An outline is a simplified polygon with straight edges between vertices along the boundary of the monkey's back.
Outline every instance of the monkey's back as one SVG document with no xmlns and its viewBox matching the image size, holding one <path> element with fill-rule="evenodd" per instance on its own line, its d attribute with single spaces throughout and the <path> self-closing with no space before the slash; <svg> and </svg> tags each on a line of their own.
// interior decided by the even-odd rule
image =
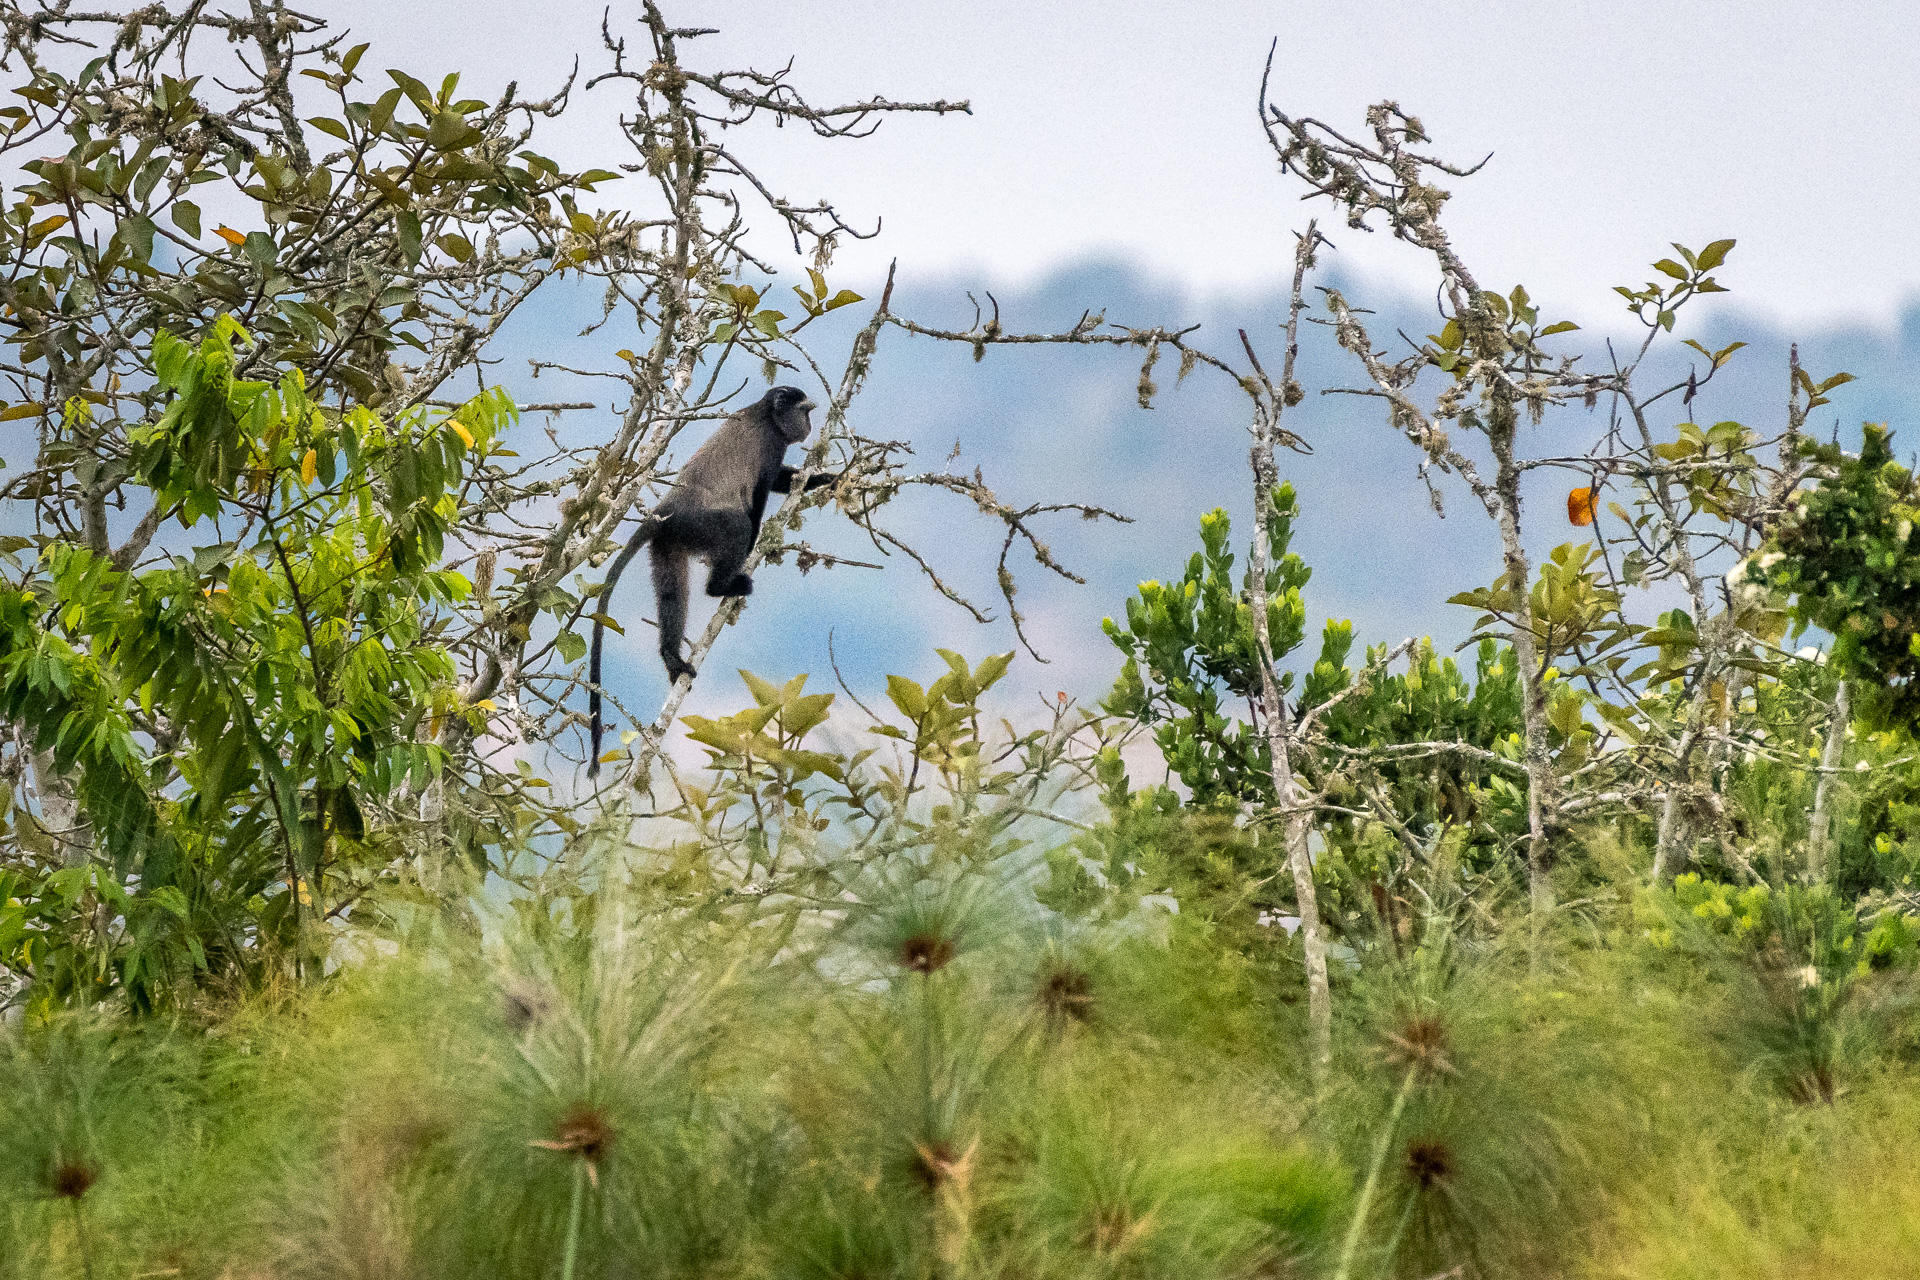
<svg viewBox="0 0 1920 1280">
<path fill-rule="evenodd" d="M 657 508 L 661 515 L 713 510 L 750 511 L 765 500 L 764 481 L 777 468 L 786 442 L 742 412 L 726 418 L 712 436 L 698 448 L 676 476 L 672 489 Z"/>
</svg>

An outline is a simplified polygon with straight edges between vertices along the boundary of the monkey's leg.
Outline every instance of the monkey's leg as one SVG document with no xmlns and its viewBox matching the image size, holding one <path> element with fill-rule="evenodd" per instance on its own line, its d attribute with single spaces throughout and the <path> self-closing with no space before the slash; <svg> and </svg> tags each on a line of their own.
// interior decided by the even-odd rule
<svg viewBox="0 0 1920 1280">
<path fill-rule="evenodd" d="M 705 593 L 714 597 L 734 597 L 751 595 L 753 587 L 752 577 L 740 571 L 751 550 L 754 536 L 753 521 L 743 512 L 710 512 L 702 514 L 700 531 L 707 553 L 709 572 Z"/>
<path fill-rule="evenodd" d="M 658 618 L 661 656 L 670 680 L 693 675 L 695 670 L 681 655 L 686 619 L 688 585 L 687 550 L 670 532 L 664 532 L 652 543 L 650 557 Z"/>
</svg>

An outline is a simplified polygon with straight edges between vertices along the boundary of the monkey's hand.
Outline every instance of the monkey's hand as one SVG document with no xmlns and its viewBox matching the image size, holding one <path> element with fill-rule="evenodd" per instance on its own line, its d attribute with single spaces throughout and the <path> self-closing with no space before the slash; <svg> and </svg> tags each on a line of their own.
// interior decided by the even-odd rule
<svg viewBox="0 0 1920 1280">
<path fill-rule="evenodd" d="M 770 487 L 772 492 L 782 494 L 790 493 L 794 480 L 798 477 L 798 469 L 790 466 L 782 466 L 774 478 Z M 844 478 L 845 472 L 838 473 L 817 473 L 809 477 L 804 487 L 807 492 L 835 484 Z"/>
<path fill-rule="evenodd" d="M 732 597 L 743 597 L 751 595 L 753 588 L 752 578 L 744 573 L 739 573 L 724 582 L 709 581 L 705 592 L 711 597 L 723 598 Z"/>
</svg>

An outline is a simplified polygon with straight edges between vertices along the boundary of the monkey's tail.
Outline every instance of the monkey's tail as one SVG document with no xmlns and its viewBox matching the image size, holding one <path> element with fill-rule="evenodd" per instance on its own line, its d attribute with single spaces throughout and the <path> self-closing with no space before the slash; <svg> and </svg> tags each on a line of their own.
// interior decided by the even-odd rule
<svg viewBox="0 0 1920 1280">
<path fill-rule="evenodd" d="M 598 776 L 603 736 L 602 697 L 601 687 L 604 620 L 611 597 L 620 577 L 641 549 L 653 539 L 662 523 L 658 516 L 643 520 L 630 541 L 613 563 L 598 594 L 591 646 L 589 680 L 589 709 L 591 748 L 587 769 L 589 778 Z"/>
</svg>

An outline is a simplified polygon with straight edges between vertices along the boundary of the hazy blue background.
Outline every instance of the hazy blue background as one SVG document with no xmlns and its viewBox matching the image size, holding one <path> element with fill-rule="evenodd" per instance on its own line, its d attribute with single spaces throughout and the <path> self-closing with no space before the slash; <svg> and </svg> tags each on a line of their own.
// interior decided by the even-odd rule
<svg viewBox="0 0 1920 1280">
<path fill-rule="evenodd" d="M 1583 322 L 1609 313 L 1612 285 L 1634 278 L 1668 241 L 1741 237 L 1738 279 L 1745 305 L 1775 320 L 1895 324 L 1920 282 L 1912 241 L 1920 184 L 1912 137 L 1920 112 L 1920 7 L 1905 0 L 1837 0 L 1817 6 L 1783 0 L 1486 0 L 1443 6 L 1424 0 L 1107 0 L 1094 4 L 993 0 L 667 0 L 669 18 L 723 32 L 682 46 L 699 66 L 793 66 L 792 82 L 822 102 L 870 97 L 971 99 L 972 117 L 898 119 L 864 142 L 816 142 L 794 130 L 757 132 L 744 147 L 774 185 L 802 198 L 828 194 L 865 220 L 883 214 L 887 234 L 843 263 L 875 274 L 896 254 L 917 273 L 1034 284 L 1089 256 L 1133 264 L 1178 289 L 1248 288 L 1276 280 L 1288 265 L 1298 192 L 1280 182 L 1254 115 L 1262 58 L 1277 37 L 1273 101 L 1358 131 L 1366 103 L 1392 97 L 1423 118 L 1444 155 L 1494 161 L 1470 183 L 1456 183 L 1449 225 L 1486 282 L 1521 280 Z M 364 67 L 462 68 L 471 87 L 551 88 L 581 54 L 582 78 L 605 65 L 598 41 L 604 0 L 313 0 L 305 7 L 375 43 Z M 589 92 L 556 148 L 579 162 L 604 162 L 621 86 Z M 1374 236 L 1349 235 L 1340 246 L 1351 270 L 1427 287 L 1414 254 Z M 617 38 L 636 34 L 632 0 L 612 0 L 609 28 Z"/>
<path fill-rule="evenodd" d="M 1199 323 L 1214 350 L 1231 350 L 1243 325 L 1276 361 L 1283 275 L 1308 210 L 1276 168 L 1253 115 L 1261 62 L 1278 35 L 1272 100 L 1358 131 L 1366 103 L 1390 96 L 1424 118 L 1444 155 L 1494 160 L 1479 177 L 1454 183 L 1448 225 L 1485 284 L 1526 283 L 1545 314 L 1588 326 L 1562 343 L 1599 355 L 1606 335 L 1633 338 L 1611 286 L 1641 283 L 1670 240 L 1740 239 L 1723 279 L 1736 291 L 1692 313 L 1679 336 L 1751 343 L 1692 413 L 1778 428 L 1790 340 L 1814 371 L 1853 370 L 1824 426 L 1913 419 L 1920 259 L 1911 249 L 1920 184 L 1908 122 L 1920 116 L 1920 83 L 1906 64 L 1920 34 L 1920 9 L 1900 3 L 1826 5 L 1607 3 L 1433 5 L 1335 2 L 1056 5 L 740 0 L 667 6 L 675 20 L 726 29 L 683 48 L 690 63 L 795 67 L 793 81 L 820 102 L 869 96 L 971 98 L 974 115 L 895 119 L 868 142 L 819 142 L 792 128 L 738 140 L 772 185 L 796 197 L 830 196 L 857 222 L 884 215 L 885 235 L 841 252 L 833 282 L 872 293 L 889 257 L 901 260 L 900 309 L 959 327 L 972 317 L 966 291 L 995 290 L 1010 328 L 1063 329 L 1087 307 L 1133 323 Z M 1178 389 L 1164 360 L 1155 410 L 1135 407 L 1136 352 L 1003 348 L 976 366 L 968 353 L 888 332 L 854 419 L 867 433 L 913 440 L 924 467 L 938 467 L 956 442 L 1010 503 L 1080 497 L 1135 516 L 1130 526 L 1057 521 L 1044 536 L 1088 584 L 1076 587 L 1017 560 L 1028 630 L 1052 666 L 1020 658 L 1007 682 L 1009 710 L 1059 689 L 1096 698 L 1110 683 L 1116 658 L 1098 628 L 1142 579 L 1175 576 L 1192 548 L 1199 514 L 1225 504 L 1246 528 L 1245 410 L 1238 393 L 1199 373 Z M 1430 511 L 1411 445 L 1387 427 L 1375 402 L 1314 394 L 1356 380 L 1351 360 L 1311 329 L 1302 374 L 1310 395 L 1289 420 L 1317 452 L 1282 462 L 1304 509 L 1295 547 L 1315 566 L 1309 618 L 1351 617 L 1363 644 L 1420 632 L 1457 642 L 1471 617 L 1444 597 L 1497 573 L 1493 533 L 1468 493 L 1450 487 L 1446 520 Z M 887 671 L 932 675 L 936 643 L 977 655 L 1015 647 L 1005 620 L 979 628 L 896 558 L 883 573 L 766 571 L 743 624 L 722 639 L 688 710 L 727 710 L 745 699 L 731 668 L 826 678 L 830 629 L 847 675 L 863 693 Z M 376 44 L 365 66 L 462 67 L 470 87 L 546 91 L 573 63 L 599 70 L 599 2 L 544 5 L 536 26 L 508 0 L 334 0 L 318 9 Z M 1335 225 L 1324 279 L 1378 310 L 1375 337 L 1432 331 L 1430 265 L 1407 247 Z M 985 604 L 999 530 L 954 499 L 927 494 L 901 509 L 944 573 Z M 519 319 L 505 350 L 600 364 L 633 336 L 613 327 L 578 340 L 594 300 L 556 291 Z M 605 163 L 621 90 L 603 86 L 549 146 L 565 163 Z M 648 627 L 611 646 L 617 687 L 645 715 L 665 689 Z M 1542 475 L 1530 495 L 1536 552 L 1579 534 L 1560 514 L 1568 476 Z M 1529 432 L 1529 452 L 1577 453 L 1603 427 L 1602 415 L 1571 411 Z M 872 549 L 831 512 L 815 515 L 803 535 L 820 546 L 871 559 Z M 858 315 L 812 329 L 815 352 L 831 367 Z M 545 400 L 570 391 L 546 377 L 519 390 Z M 633 38 L 631 10 L 615 4 L 609 30 Z M 617 608 L 647 611 L 638 574 Z"/>
<path fill-rule="evenodd" d="M 976 365 L 969 350 L 888 331 L 852 420 L 868 434 L 913 440 L 921 468 L 940 468 L 957 442 L 961 472 L 977 466 L 1010 504 L 1077 497 L 1135 517 L 1126 526 L 1061 518 L 1041 530 L 1060 559 L 1088 579 L 1078 587 L 1015 558 L 1028 631 L 1050 666 L 1021 655 L 1006 683 L 1012 710 L 1059 691 L 1096 699 L 1112 681 L 1118 657 L 1098 629 L 1143 579 L 1176 577 L 1196 545 L 1199 515 L 1225 505 L 1244 533 L 1252 510 L 1244 396 L 1202 369 L 1175 387 L 1176 360 L 1162 359 L 1156 408 L 1144 412 L 1135 403 L 1138 351 L 1052 347 L 996 348 Z M 1322 386 L 1356 385 L 1354 364 L 1322 328 L 1308 326 L 1300 369 L 1310 395 L 1287 419 L 1315 448 L 1313 456 L 1282 455 L 1282 474 L 1299 489 L 1302 512 L 1294 546 L 1316 570 L 1306 594 L 1311 627 L 1327 616 L 1352 618 L 1360 644 L 1430 633 L 1447 645 L 1461 640 L 1474 615 L 1444 600 L 1500 571 L 1494 528 L 1464 488 L 1442 477 L 1446 517 L 1436 516 L 1416 475 L 1417 451 L 1386 423 L 1377 401 L 1314 394 Z M 865 697 L 888 671 L 924 677 L 940 671 L 935 644 L 978 656 L 1016 646 L 1004 616 L 982 627 L 937 594 L 898 556 L 881 573 L 847 568 L 801 576 L 789 565 L 764 569 L 742 624 L 723 636 L 686 707 L 697 712 L 732 710 L 746 700 L 733 668 L 781 679 L 805 670 L 828 681 L 828 631 L 850 683 Z M 1814 424 L 1855 437 L 1861 419 L 1912 422 L 1920 395 L 1920 309 L 1891 331 L 1814 326 L 1792 335 L 1722 305 L 1682 331 L 1717 347 L 1738 338 L 1751 343 L 1695 402 L 1693 416 L 1707 423 L 1733 417 L 1770 432 L 1783 420 L 1787 342 L 1797 339 L 1809 369 L 1857 373 Z M 1008 325 L 1051 331 L 1068 327 L 1088 306 L 1113 318 L 1199 323 L 1222 350 L 1244 325 L 1276 363 L 1284 294 L 1186 295 L 1117 264 L 1084 264 L 999 294 Z M 991 575 L 1001 529 L 955 497 L 928 493 L 901 502 L 902 527 L 953 583 L 1000 615 Z M 665 691 L 650 626 L 609 637 L 609 680 L 633 708 L 649 712 Z M 1605 406 L 1561 411 L 1524 433 L 1529 453 L 1578 454 L 1605 426 Z M 895 304 L 931 322 L 965 326 L 973 316 L 962 279 L 905 280 Z M 1534 551 L 1586 536 L 1564 520 L 1565 473 L 1539 472 L 1528 494 Z M 544 354 L 607 345 L 611 337 L 569 338 L 580 326 L 558 291 L 509 338 L 539 341 Z M 1433 330 L 1431 307 L 1393 293 L 1369 298 L 1383 342 L 1399 327 L 1416 336 Z M 812 514 L 803 536 L 822 549 L 874 560 L 874 548 L 830 509 Z M 651 614 L 643 575 L 623 585 L 615 612 Z M 812 330 L 824 357 L 845 353 L 845 336 Z M 545 398 L 568 394 L 550 375 L 522 387 Z M 1602 330 L 1558 340 L 1602 350 Z M 571 430 L 591 431 L 592 415 L 573 415 Z"/>
<path fill-rule="evenodd" d="M 1588 326 L 1560 342 L 1598 355 L 1605 334 L 1632 337 L 1611 286 L 1640 283 L 1671 240 L 1740 239 L 1722 279 L 1736 291 L 1689 315 L 1680 336 L 1751 343 L 1693 414 L 1778 428 L 1787 344 L 1798 340 L 1810 369 L 1854 371 L 1824 424 L 1913 420 L 1920 327 L 1913 120 L 1920 119 L 1920 7 L 1907 3 L 1477 2 L 1299 0 L 1035 5 L 1004 0 L 734 0 L 666 5 L 675 21 L 725 29 L 682 49 L 692 66 L 775 68 L 792 59 L 794 83 L 820 103 L 869 97 L 971 99 L 974 115 L 893 119 L 870 141 L 821 142 L 796 129 L 757 128 L 735 143 L 774 188 L 799 199 L 829 196 L 857 223 L 885 217 L 884 235 L 841 252 L 832 282 L 872 293 L 890 257 L 901 261 L 900 310 L 931 322 L 968 323 L 966 291 L 995 290 L 1010 328 L 1062 329 L 1088 307 L 1132 323 L 1204 323 L 1203 340 L 1227 352 L 1244 325 L 1276 363 L 1283 276 L 1308 209 L 1275 164 L 1254 118 L 1262 60 L 1277 36 L 1272 101 L 1358 132 L 1367 103 L 1392 97 L 1423 118 L 1443 155 L 1493 161 L 1456 191 L 1447 216 L 1459 249 L 1489 287 L 1525 282 L 1545 314 Z M 1034 695 L 1103 693 L 1116 662 L 1097 625 L 1144 579 L 1176 575 L 1209 507 L 1249 511 L 1244 403 L 1238 393 L 1199 373 L 1178 389 L 1168 359 L 1153 412 L 1134 406 L 1135 352 L 1000 349 L 976 366 L 968 353 L 888 332 L 854 419 L 867 433 L 913 440 L 924 467 L 938 467 L 955 443 L 1010 503 L 1080 497 L 1135 516 L 1131 526 L 1056 521 L 1044 536 L 1088 584 L 1076 587 L 1017 561 L 1029 630 L 1052 666 L 1021 659 L 1008 679 L 1010 711 Z M 1376 403 L 1315 393 L 1356 381 L 1352 362 L 1311 329 L 1302 374 L 1310 395 L 1288 421 L 1318 452 L 1283 462 L 1304 509 L 1295 547 L 1315 566 L 1309 618 L 1352 617 L 1362 643 L 1427 632 L 1456 641 L 1471 618 L 1444 598 L 1497 572 L 1493 533 L 1467 493 L 1452 487 L 1445 521 L 1430 511 L 1411 446 L 1386 426 Z M 1015 645 L 1005 620 L 978 628 L 896 558 L 883 573 L 766 571 L 743 624 L 722 639 L 688 710 L 729 709 L 745 697 L 728 670 L 826 675 L 829 630 L 855 688 L 874 689 L 882 672 L 935 673 L 935 643 L 979 655 Z M 307 8 L 374 44 L 362 72 L 400 65 L 428 78 L 458 67 L 469 90 L 548 93 L 578 60 L 584 77 L 603 69 L 601 0 L 314 0 Z M 1335 225 L 1324 279 L 1378 310 L 1376 338 L 1433 329 L 1431 265 L 1405 246 Z M 529 353 L 603 367 L 634 336 L 613 326 L 580 340 L 595 300 L 561 288 L 526 310 L 506 336 L 500 375 L 526 399 L 571 396 L 563 382 L 514 375 Z M 988 603 L 1000 530 L 954 499 L 928 495 L 903 508 L 909 527 L 958 585 Z M 617 83 L 588 92 L 546 149 L 574 167 L 625 159 L 614 123 L 626 94 Z M 665 690 L 649 627 L 614 645 L 615 682 L 642 715 Z M 1559 513 L 1569 478 L 1543 475 L 1531 495 L 1536 552 L 1577 534 Z M 1599 416 L 1574 411 L 1529 432 L 1529 452 L 1577 453 L 1601 427 Z M 814 516 L 804 536 L 824 547 L 871 559 L 872 549 L 831 512 Z M 859 314 L 810 334 L 831 368 Z M 639 47 L 636 6 L 615 0 L 607 30 Z M 576 414 L 566 429 L 590 440 L 608 421 Z M 638 574 L 617 607 L 645 611 Z M 779 256 L 781 295 L 801 264 Z"/>
</svg>

